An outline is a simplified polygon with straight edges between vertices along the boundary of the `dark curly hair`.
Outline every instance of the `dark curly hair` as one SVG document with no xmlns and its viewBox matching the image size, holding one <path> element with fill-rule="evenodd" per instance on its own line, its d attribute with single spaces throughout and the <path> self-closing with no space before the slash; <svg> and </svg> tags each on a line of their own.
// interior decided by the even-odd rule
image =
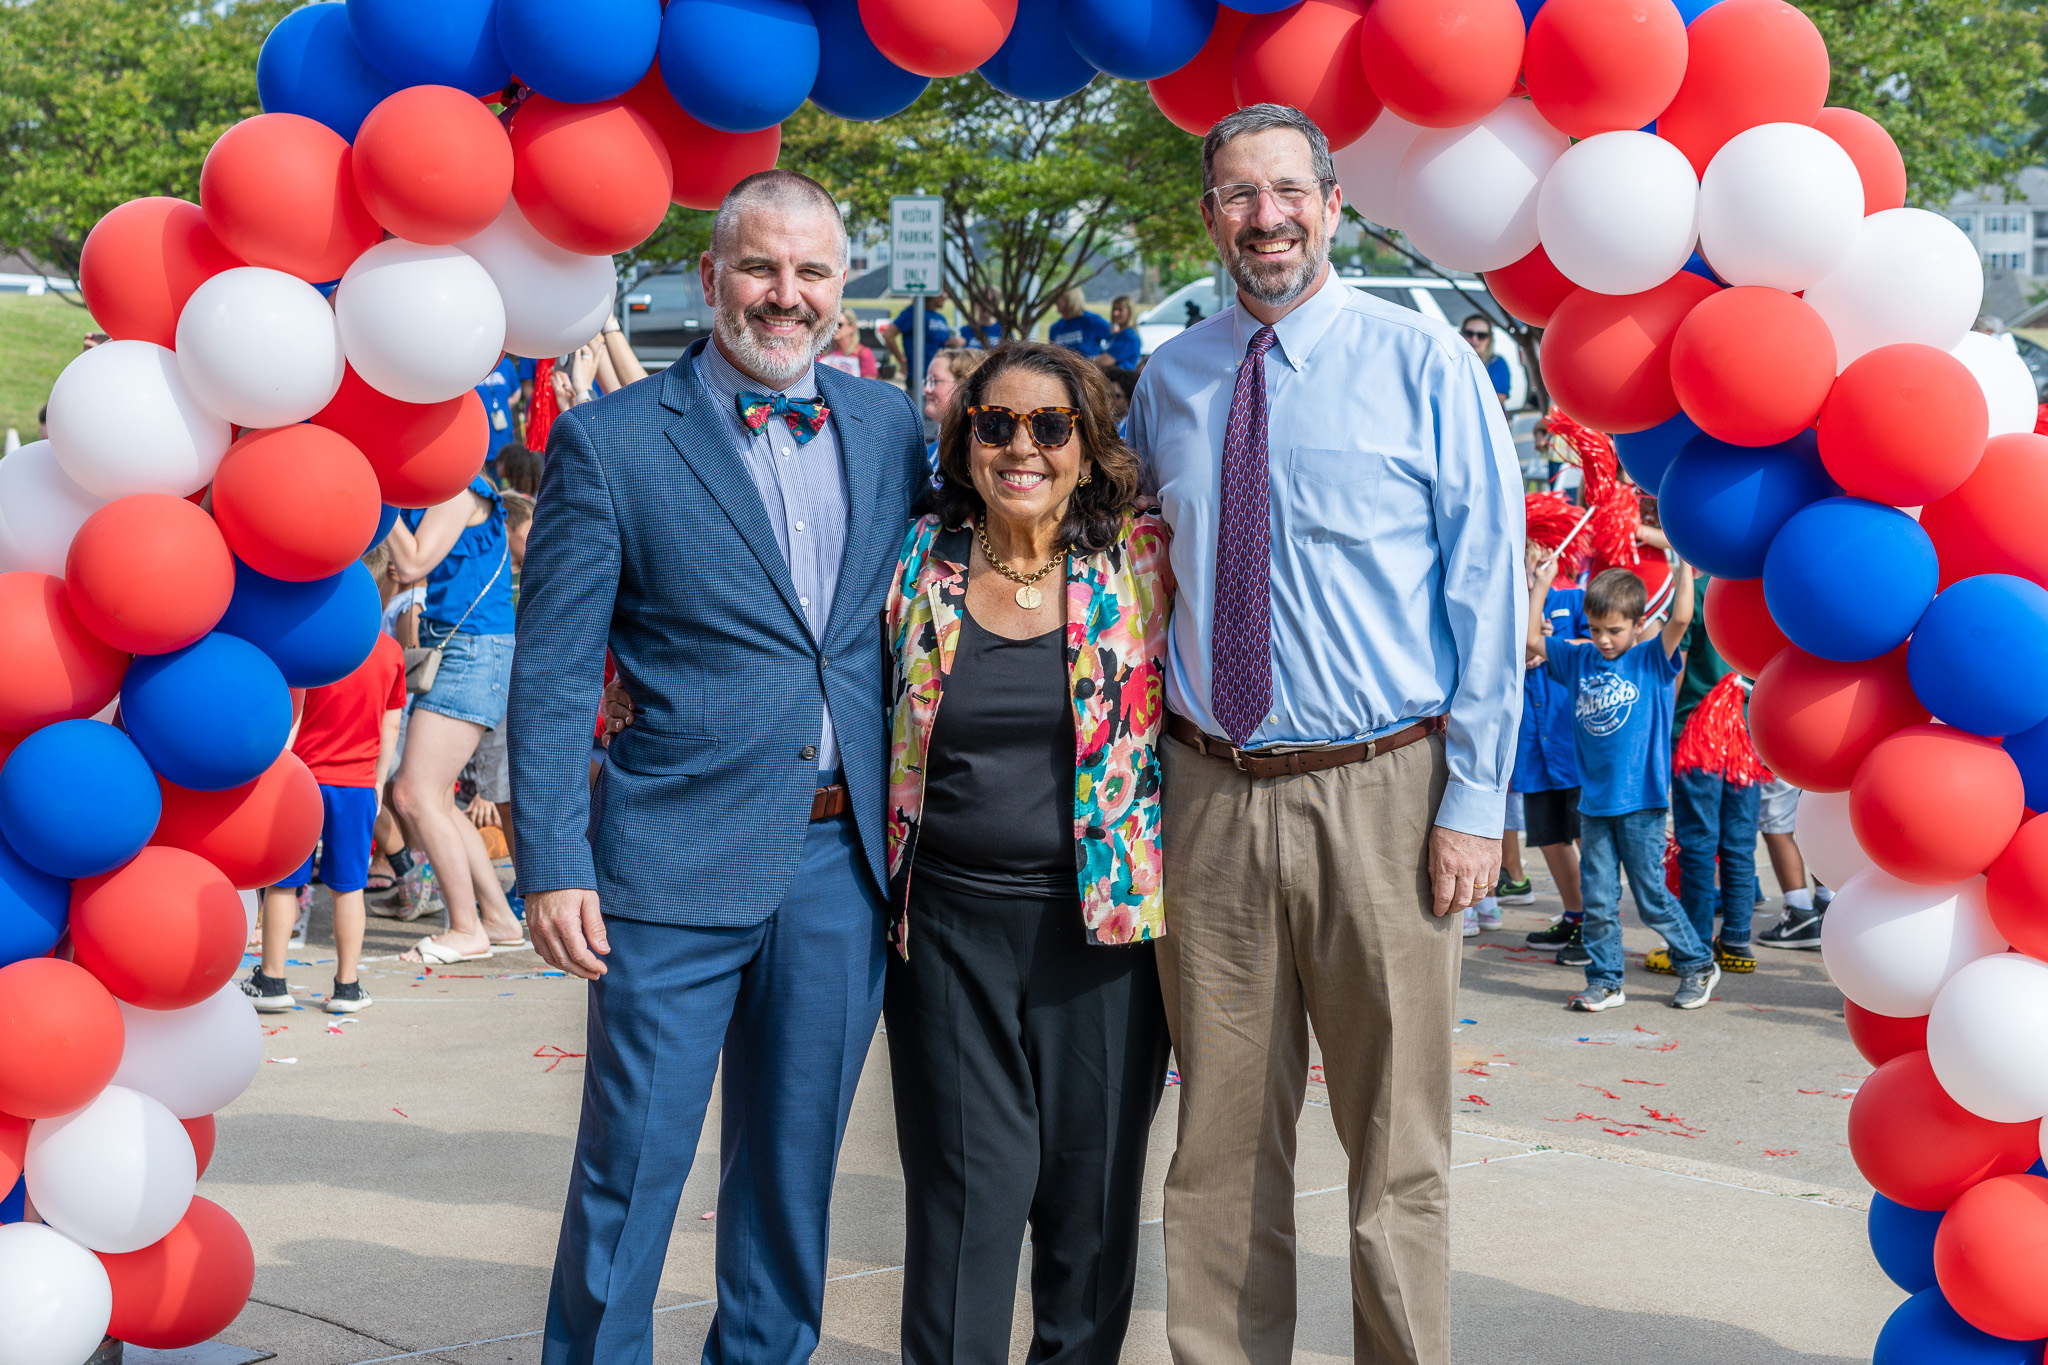
<svg viewBox="0 0 2048 1365">
<path fill-rule="evenodd" d="M 984 501 L 971 480 L 971 436 L 966 410 L 981 403 L 995 380 L 1009 370 L 1022 369 L 1058 380 L 1066 389 L 1070 405 L 1081 412 L 1075 429 L 1083 457 L 1092 463 L 1093 479 L 1073 489 L 1059 534 L 1076 554 L 1095 554 L 1116 544 L 1124 518 L 1134 509 L 1142 478 L 1137 458 L 1118 433 L 1109 388 L 1100 368 L 1066 347 L 1034 342 L 1005 341 L 988 352 L 987 357 L 958 387 L 941 423 L 938 454 L 942 482 L 931 503 L 945 527 L 963 526 L 986 510 Z"/>
</svg>

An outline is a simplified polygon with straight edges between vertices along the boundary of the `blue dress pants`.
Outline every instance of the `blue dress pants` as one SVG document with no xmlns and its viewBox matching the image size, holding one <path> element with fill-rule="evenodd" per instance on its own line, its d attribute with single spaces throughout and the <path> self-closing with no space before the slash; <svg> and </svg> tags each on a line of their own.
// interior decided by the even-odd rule
<svg viewBox="0 0 2048 1365">
<path fill-rule="evenodd" d="M 1756 785 L 1733 787 L 1715 773 L 1696 770 L 1674 774 L 1672 789 L 1674 832 L 1678 842 L 1681 873 L 1680 900 L 1697 937 L 1703 945 L 1713 945 L 1718 860 L 1718 909 L 1723 922 L 1721 941 L 1732 948 L 1750 944 L 1757 882 L 1755 852 L 1759 820 L 1761 788 Z"/>
<path fill-rule="evenodd" d="M 879 1021 L 885 972 L 884 905 L 864 862 L 851 817 L 814 822 L 788 895 L 763 923 L 737 927 L 678 926 L 607 916 L 607 973 L 589 987 L 587 1065 L 581 1120 L 547 1316 L 544 1365 L 651 1365 L 652 1310 L 673 1224 L 723 1055 L 721 1169 L 716 1225 L 717 1307 L 703 1354 L 704 1365 L 801 1365 L 819 1344 L 832 1184 L 852 1099 Z"/>
</svg>

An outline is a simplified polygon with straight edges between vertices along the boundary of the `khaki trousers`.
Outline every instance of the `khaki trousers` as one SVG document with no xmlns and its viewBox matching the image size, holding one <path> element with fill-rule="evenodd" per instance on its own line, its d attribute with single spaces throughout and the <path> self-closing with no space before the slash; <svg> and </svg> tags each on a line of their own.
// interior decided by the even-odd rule
<svg viewBox="0 0 2048 1365">
<path fill-rule="evenodd" d="M 1295 1185 L 1296 1127 L 1305 1097 L 1311 1025 L 1320 1044 L 1333 1120 L 1348 1159 L 1354 1354 L 1360 1365 L 1448 1365 L 1448 1194 L 1453 1014 L 1460 957 L 1460 915 L 1432 915 L 1427 842 L 1448 773 L 1441 735 L 1367 762 L 1300 776 L 1256 779 L 1170 739 L 1163 741 L 1165 880 L 1170 929 L 1157 950 L 1162 988 L 1181 1079 L 1177 1146 L 1166 1181 L 1164 1211 L 1168 1337 L 1175 1365 L 1283 1365 L 1291 1360 L 1296 1306 Z"/>
</svg>

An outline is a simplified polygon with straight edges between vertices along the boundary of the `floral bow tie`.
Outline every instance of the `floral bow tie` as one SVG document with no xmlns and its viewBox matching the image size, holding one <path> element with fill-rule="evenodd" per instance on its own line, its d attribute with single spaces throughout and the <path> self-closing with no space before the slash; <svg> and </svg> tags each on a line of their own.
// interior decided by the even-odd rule
<svg viewBox="0 0 2048 1365">
<path fill-rule="evenodd" d="M 807 444 L 823 429 L 830 411 L 818 397 L 793 399 L 784 394 L 766 395 L 744 391 L 735 397 L 739 417 L 749 431 L 759 433 L 774 415 L 784 418 L 799 445 Z"/>
</svg>

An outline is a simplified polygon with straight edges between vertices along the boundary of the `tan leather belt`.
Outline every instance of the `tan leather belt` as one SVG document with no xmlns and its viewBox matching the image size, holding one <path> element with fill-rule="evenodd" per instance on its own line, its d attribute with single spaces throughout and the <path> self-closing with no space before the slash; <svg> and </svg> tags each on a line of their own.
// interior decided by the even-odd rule
<svg viewBox="0 0 2048 1365">
<path fill-rule="evenodd" d="M 818 787 L 815 792 L 810 817 L 813 822 L 844 815 L 851 807 L 850 795 L 847 787 L 841 783 L 826 787 Z"/>
<path fill-rule="evenodd" d="M 1165 724 L 1169 735 L 1206 756 L 1227 761 L 1253 778 L 1291 776 L 1327 770 L 1373 759 L 1445 730 L 1446 716 L 1431 717 L 1405 729 L 1377 739 L 1343 745 L 1278 752 L 1267 750 L 1241 750 L 1222 739 L 1207 734 L 1186 718 L 1170 713 Z"/>
</svg>

